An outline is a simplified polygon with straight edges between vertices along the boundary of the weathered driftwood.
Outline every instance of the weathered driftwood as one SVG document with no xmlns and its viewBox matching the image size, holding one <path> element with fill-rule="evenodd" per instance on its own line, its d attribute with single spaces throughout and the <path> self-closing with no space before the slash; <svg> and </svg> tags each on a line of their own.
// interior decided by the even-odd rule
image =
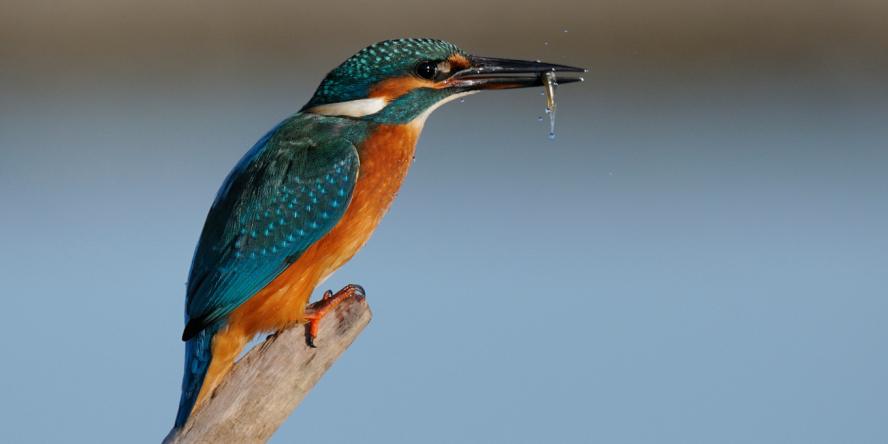
<svg viewBox="0 0 888 444">
<path fill-rule="evenodd" d="M 354 340 L 370 321 L 371 313 L 365 299 L 359 295 L 353 295 L 332 309 L 321 322 L 314 350 L 306 345 L 304 326 L 296 326 L 286 330 L 258 345 L 237 362 L 211 397 L 195 410 L 179 434 L 174 428 L 164 440 L 164 444 L 207 443 L 223 444 L 230 443 L 265 443 L 330 367 Z"/>
</svg>

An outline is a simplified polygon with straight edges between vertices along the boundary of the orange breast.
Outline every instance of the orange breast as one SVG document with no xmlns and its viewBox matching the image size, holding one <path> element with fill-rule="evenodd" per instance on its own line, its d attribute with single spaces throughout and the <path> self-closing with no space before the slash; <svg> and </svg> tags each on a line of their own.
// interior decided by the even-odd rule
<svg viewBox="0 0 888 444">
<path fill-rule="evenodd" d="M 421 123 L 417 125 L 382 126 L 358 148 L 361 165 L 352 200 L 342 219 L 331 231 L 308 249 L 301 257 L 270 283 L 229 315 L 227 326 L 214 336 L 212 344 L 212 360 L 196 403 L 196 407 L 211 393 L 229 371 L 247 342 L 259 334 L 279 330 L 302 320 L 308 300 L 317 285 L 354 256 L 365 244 L 389 208 L 408 171 L 421 128 Z"/>
<path fill-rule="evenodd" d="M 409 125 L 382 126 L 358 148 L 361 165 L 352 200 L 344 216 L 330 232 L 313 245 L 293 264 L 279 276 L 230 315 L 228 324 L 251 337 L 258 333 L 274 331 L 302 320 L 305 307 L 311 294 L 317 285 L 349 260 L 364 246 L 392 203 L 409 169 L 421 128 Z"/>
</svg>

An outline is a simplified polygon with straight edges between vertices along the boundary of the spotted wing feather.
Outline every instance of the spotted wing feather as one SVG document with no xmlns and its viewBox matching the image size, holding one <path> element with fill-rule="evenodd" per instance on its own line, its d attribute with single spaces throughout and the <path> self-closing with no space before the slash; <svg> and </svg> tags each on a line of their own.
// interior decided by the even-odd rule
<svg viewBox="0 0 888 444">
<path fill-rule="evenodd" d="M 273 280 L 313 244 L 331 230 L 342 217 L 351 199 L 359 169 L 359 160 L 355 146 L 343 137 L 321 141 L 285 130 L 283 123 L 271 131 L 243 158 L 224 183 L 209 213 L 196 250 L 188 282 L 186 306 L 187 323 L 182 340 L 187 340 L 232 311 Z"/>
</svg>

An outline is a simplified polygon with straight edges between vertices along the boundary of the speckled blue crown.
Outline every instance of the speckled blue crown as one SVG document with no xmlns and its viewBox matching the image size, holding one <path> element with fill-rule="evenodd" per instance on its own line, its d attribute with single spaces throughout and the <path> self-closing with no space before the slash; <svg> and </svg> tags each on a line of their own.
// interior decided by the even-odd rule
<svg viewBox="0 0 888 444">
<path fill-rule="evenodd" d="M 360 51 L 329 73 L 321 83 L 309 103 L 304 106 L 303 110 L 325 104 L 342 102 L 366 98 L 372 85 L 384 79 L 402 75 L 412 70 L 419 61 L 430 60 L 443 60 L 456 53 L 460 54 L 468 58 L 467 54 L 452 44 L 440 40 L 428 39 L 400 39 L 379 42 Z"/>
</svg>

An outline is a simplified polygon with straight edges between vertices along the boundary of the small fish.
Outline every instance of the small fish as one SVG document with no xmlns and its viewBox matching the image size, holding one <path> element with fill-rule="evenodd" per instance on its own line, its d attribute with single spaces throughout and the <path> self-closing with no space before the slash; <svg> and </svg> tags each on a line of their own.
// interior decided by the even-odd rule
<svg viewBox="0 0 888 444">
<path fill-rule="evenodd" d="M 540 74 L 540 78 L 543 83 L 545 92 L 547 99 L 547 112 L 550 118 L 550 140 L 554 139 L 554 129 L 556 105 L 555 98 L 555 92 L 557 85 L 557 81 L 555 72 L 549 71 L 544 73 Z"/>
</svg>

